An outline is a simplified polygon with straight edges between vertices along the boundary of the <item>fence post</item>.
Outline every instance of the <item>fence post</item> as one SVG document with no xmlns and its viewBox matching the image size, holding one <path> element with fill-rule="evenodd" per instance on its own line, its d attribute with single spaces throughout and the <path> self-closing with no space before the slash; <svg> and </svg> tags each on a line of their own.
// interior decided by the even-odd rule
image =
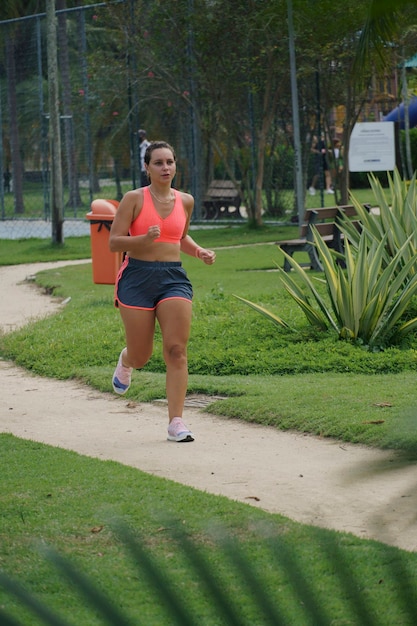
<svg viewBox="0 0 417 626">
<path fill-rule="evenodd" d="M 47 0 L 46 6 L 47 10 L 47 30 L 48 34 L 47 43 L 48 74 L 49 78 L 48 83 L 50 123 L 49 125 L 50 139 L 51 171 L 52 219 L 52 239 L 53 243 L 63 243 L 63 188 L 62 179 L 61 146 L 59 105 L 58 71 L 57 54 L 57 33 L 55 7 L 55 0 Z"/>
</svg>

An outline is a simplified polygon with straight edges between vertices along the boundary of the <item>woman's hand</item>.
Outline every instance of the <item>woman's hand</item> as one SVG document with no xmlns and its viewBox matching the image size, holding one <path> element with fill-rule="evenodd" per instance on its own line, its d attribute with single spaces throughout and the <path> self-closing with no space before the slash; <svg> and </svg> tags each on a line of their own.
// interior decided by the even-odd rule
<svg viewBox="0 0 417 626">
<path fill-rule="evenodd" d="M 181 238 L 180 247 L 182 252 L 191 256 L 201 259 L 205 264 L 210 265 L 214 263 L 216 258 L 216 254 L 214 251 L 201 247 L 193 240 L 188 233 L 182 240 Z"/>
<path fill-rule="evenodd" d="M 196 255 L 198 258 L 202 260 L 205 264 L 210 265 L 214 263 L 216 259 L 216 254 L 214 251 L 203 248 L 199 248 Z"/>
<path fill-rule="evenodd" d="M 153 225 L 148 228 L 148 231 L 146 237 L 150 239 L 153 241 L 159 237 L 161 233 L 161 229 L 159 225 Z"/>
</svg>

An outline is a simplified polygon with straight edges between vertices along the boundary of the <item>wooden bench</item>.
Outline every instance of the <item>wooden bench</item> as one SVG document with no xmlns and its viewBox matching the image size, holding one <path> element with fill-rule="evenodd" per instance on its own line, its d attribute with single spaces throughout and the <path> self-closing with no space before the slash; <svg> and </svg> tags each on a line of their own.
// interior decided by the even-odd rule
<svg viewBox="0 0 417 626">
<path fill-rule="evenodd" d="M 240 211 L 241 199 L 239 192 L 234 183 L 230 180 L 213 180 L 209 186 L 203 200 L 203 219 L 217 219 L 222 216 L 241 217 Z M 230 206 L 235 208 L 234 212 L 229 212 Z"/>
<path fill-rule="evenodd" d="M 297 252 L 307 252 L 310 259 L 309 268 L 318 271 L 324 271 L 318 255 L 314 240 L 312 227 L 314 225 L 318 232 L 329 247 L 342 254 L 344 253 L 343 244 L 343 236 L 339 228 L 338 224 L 343 214 L 348 217 L 354 217 L 357 213 L 355 207 L 351 205 L 338 206 L 310 209 L 306 210 L 303 223 L 300 230 L 300 238 L 296 239 L 279 241 L 275 243 L 291 257 Z M 284 270 L 288 272 L 292 269 L 289 260 L 285 257 L 284 266 Z M 356 227 L 360 229 L 360 222 L 356 220 L 352 220 Z M 367 210 L 371 209 L 368 205 L 364 205 Z"/>
</svg>

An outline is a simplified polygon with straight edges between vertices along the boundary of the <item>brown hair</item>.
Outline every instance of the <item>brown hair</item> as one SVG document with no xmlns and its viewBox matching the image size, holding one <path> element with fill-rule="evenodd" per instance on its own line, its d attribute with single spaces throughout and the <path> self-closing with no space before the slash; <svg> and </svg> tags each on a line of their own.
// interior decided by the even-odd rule
<svg viewBox="0 0 417 626">
<path fill-rule="evenodd" d="M 174 161 L 176 161 L 176 155 L 174 149 L 171 145 L 164 141 L 152 141 L 145 151 L 144 162 L 149 165 L 153 151 L 157 149 L 165 148 L 170 150 L 173 155 Z"/>
</svg>

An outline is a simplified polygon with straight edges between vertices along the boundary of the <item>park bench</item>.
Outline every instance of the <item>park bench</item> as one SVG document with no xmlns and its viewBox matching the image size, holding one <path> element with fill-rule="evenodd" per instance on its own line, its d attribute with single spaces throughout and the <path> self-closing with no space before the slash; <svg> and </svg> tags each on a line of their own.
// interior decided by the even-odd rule
<svg viewBox="0 0 417 626">
<path fill-rule="evenodd" d="M 217 219 L 221 217 L 241 217 L 240 212 L 241 198 L 238 190 L 232 180 L 214 180 L 210 183 L 203 200 L 203 219 Z M 234 211 L 229 212 L 229 207 L 235 207 Z"/>
<path fill-rule="evenodd" d="M 327 207 L 311 209 L 306 210 L 303 223 L 300 230 L 300 237 L 296 239 L 276 241 L 276 244 L 292 258 L 294 253 L 303 252 L 307 252 L 310 260 L 309 265 L 311 269 L 318 271 L 324 271 L 314 243 L 313 226 L 314 226 L 328 247 L 333 249 L 342 254 L 344 253 L 343 244 L 343 235 L 339 228 L 340 218 L 344 215 L 349 218 L 354 217 L 357 213 L 354 205 L 343 205 L 341 206 Z M 284 270 L 288 272 L 292 269 L 289 260 L 285 257 L 284 266 Z M 361 228 L 359 220 L 352 220 L 357 228 Z M 370 206 L 364 205 L 367 210 L 370 210 Z"/>
</svg>

